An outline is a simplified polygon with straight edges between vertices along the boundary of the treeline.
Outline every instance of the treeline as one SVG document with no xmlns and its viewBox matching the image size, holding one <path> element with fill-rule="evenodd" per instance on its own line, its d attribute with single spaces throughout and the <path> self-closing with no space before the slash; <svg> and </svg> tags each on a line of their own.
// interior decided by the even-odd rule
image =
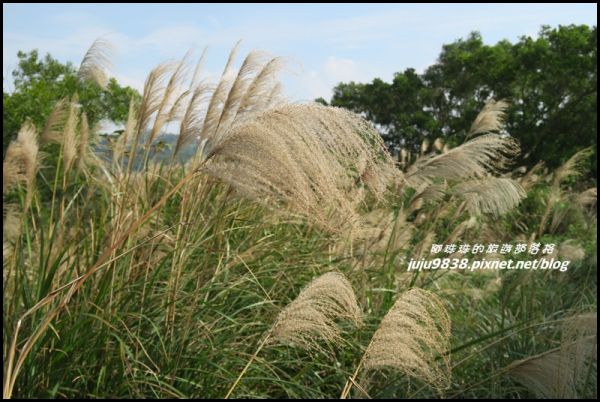
<svg viewBox="0 0 600 402">
<path fill-rule="evenodd" d="M 18 66 L 12 73 L 14 88 L 9 92 L 3 89 L 3 160 L 9 142 L 14 138 L 24 122 L 29 119 L 38 129 L 42 129 L 57 102 L 62 99 L 69 100 L 76 96 L 78 102 L 85 111 L 91 128 L 104 119 L 122 124 L 127 115 L 131 98 L 140 99 L 139 93 L 133 88 L 122 86 L 113 78 L 107 79 L 105 85 L 99 86 L 87 80 L 83 80 L 77 75 L 82 68 L 69 63 L 63 64 L 48 54 L 41 58 L 37 49 L 29 52 L 18 52 Z"/>
<path fill-rule="evenodd" d="M 440 136 L 455 146 L 465 140 L 471 123 L 486 101 L 492 98 L 510 102 L 506 120 L 506 130 L 519 140 L 524 151 L 520 162 L 531 166 L 541 159 L 551 168 L 558 166 L 577 151 L 590 146 L 596 148 L 597 122 L 597 26 L 571 25 L 555 28 L 543 27 L 536 39 L 524 35 L 516 44 L 505 40 L 486 46 L 481 35 L 475 32 L 468 37 L 443 46 L 437 62 L 420 74 L 411 68 L 395 74 L 393 81 L 389 83 L 377 78 L 369 83 L 341 83 L 335 87 L 333 96 L 329 104 L 346 108 L 362 114 L 376 124 L 393 153 L 402 148 L 416 152 L 424 139 L 434 140 Z M 589 159 L 588 180 L 597 176 L 596 155 Z"/>
</svg>

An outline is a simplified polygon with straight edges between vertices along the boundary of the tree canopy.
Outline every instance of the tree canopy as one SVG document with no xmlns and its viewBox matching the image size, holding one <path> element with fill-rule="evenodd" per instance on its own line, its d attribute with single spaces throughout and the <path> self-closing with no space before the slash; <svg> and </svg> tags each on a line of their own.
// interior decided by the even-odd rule
<svg viewBox="0 0 600 402">
<path fill-rule="evenodd" d="M 58 61 L 48 54 L 44 58 L 40 57 L 36 49 L 27 53 L 20 51 L 17 55 L 19 60 L 18 66 L 12 73 L 14 84 L 14 91 L 10 92 L 3 91 L 3 156 L 9 143 L 26 119 L 30 119 L 38 128 L 42 127 L 56 102 L 64 98 L 70 99 L 73 95 L 78 94 L 78 101 L 86 112 L 90 125 L 106 119 L 115 122 L 122 122 L 126 119 L 131 98 L 140 98 L 139 93 L 133 88 L 120 86 L 114 78 L 110 79 L 106 88 L 102 88 L 95 83 L 88 80 L 82 80 L 77 75 L 77 69 L 70 63 L 63 64 Z"/>
<path fill-rule="evenodd" d="M 436 63 L 420 74 L 410 68 L 396 74 L 390 83 L 375 78 L 371 83 L 341 83 L 336 86 L 330 104 L 347 108 L 364 115 L 376 124 L 391 149 L 402 147 L 416 150 L 425 138 L 433 139 L 443 137 L 452 144 L 463 142 L 471 123 L 486 101 L 492 99 L 505 99 L 511 104 L 507 111 L 506 130 L 520 141 L 523 151 L 523 162 L 531 165 L 543 159 L 549 167 L 555 167 L 582 148 L 596 145 L 597 126 L 597 28 L 583 25 L 571 25 L 554 28 L 543 26 L 537 38 L 522 36 L 516 44 L 505 40 L 486 46 L 481 35 L 475 31 L 468 37 L 443 46 L 442 51 Z M 595 152 L 589 173 L 596 176 Z"/>
</svg>

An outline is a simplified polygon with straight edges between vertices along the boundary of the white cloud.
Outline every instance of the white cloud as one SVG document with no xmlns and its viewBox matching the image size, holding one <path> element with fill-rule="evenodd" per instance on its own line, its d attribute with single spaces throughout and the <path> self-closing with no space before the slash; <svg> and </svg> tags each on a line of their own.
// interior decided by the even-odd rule
<svg viewBox="0 0 600 402">
<path fill-rule="evenodd" d="M 351 59 L 332 56 L 328 56 L 317 68 L 302 72 L 298 76 L 284 81 L 289 82 L 288 89 L 288 93 L 292 99 L 309 100 L 313 100 L 319 97 L 329 100 L 333 93 L 333 88 L 341 82 L 365 82 L 370 81 L 377 76 L 375 69 L 371 66 Z"/>
<path fill-rule="evenodd" d="M 324 71 L 330 78 L 334 78 L 340 81 L 349 81 L 356 80 L 360 76 L 356 62 L 350 59 L 337 58 L 331 55 L 327 60 L 324 65 Z"/>
<path fill-rule="evenodd" d="M 137 38 L 130 38 L 130 45 L 136 49 L 152 49 L 159 52 L 164 56 L 171 57 L 184 53 L 191 48 L 196 47 L 199 40 L 207 36 L 205 31 L 193 26 L 172 26 L 157 29 L 144 36 Z"/>
<path fill-rule="evenodd" d="M 118 72 L 114 72 L 113 74 L 116 79 L 121 86 L 128 86 L 137 90 L 142 94 L 143 90 L 146 74 L 147 76 L 148 72 L 136 71 L 138 72 L 130 72 L 126 74 Z"/>
</svg>

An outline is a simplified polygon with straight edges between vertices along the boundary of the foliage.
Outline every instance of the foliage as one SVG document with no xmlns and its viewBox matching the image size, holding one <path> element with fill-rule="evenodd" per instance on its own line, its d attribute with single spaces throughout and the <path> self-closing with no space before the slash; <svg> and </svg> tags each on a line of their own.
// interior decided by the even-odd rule
<svg viewBox="0 0 600 402">
<path fill-rule="evenodd" d="M 586 364 L 543 364 L 547 368 L 569 369 L 578 396 L 596 398 L 596 363 L 587 351 L 597 345 L 595 329 L 562 331 L 577 316 L 591 317 L 597 308 L 595 188 L 582 191 L 573 180 L 580 176 L 590 149 L 563 156 L 567 161 L 555 170 L 542 167 L 510 171 L 507 163 L 519 152 L 515 140 L 487 131 L 453 148 L 432 147 L 390 175 L 376 166 L 389 160 L 356 115 L 344 126 L 348 113 L 327 107 L 278 106 L 264 100 L 277 86 L 273 70 L 266 74 L 263 95 L 249 97 L 262 68 L 230 81 L 229 61 L 219 82 L 206 95 L 198 110 L 213 103 L 211 117 L 179 121 L 181 133 L 188 133 L 187 124 L 204 130 L 206 138 L 189 138 L 197 151 L 186 165 L 167 160 L 157 164 L 147 157 L 151 150 L 138 147 L 152 131 L 160 138 L 162 124 L 180 108 L 195 110 L 195 98 L 178 95 L 168 84 L 180 70 L 159 68 L 149 74 L 165 80 L 148 80 L 142 102 L 129 108 L 127 123 L 107 161 L 92 157 L 85 107 L 74 98 L 58 106 L 67 110 L 67 118 L 50 131 L 54 142 L 38 145 L 35 126 L 26 123 L 8 149 L 4 163 L 3 278 L 4 397 L 170 398 L 268 397 L 272 398 L 395 397 L 525 398 L 540 390 L 529 386 L 538 376 L 518 377 L 526 367 L 568 340 L 560 350 L 566 360 L 585 355 Z M 504 243 L 557 243 L 554 257 L 573 261 L 568 271 L 407 271 L 410 258 L 433 258 L 431 243 Z M 308 152 L 315 143 L 311 129 L 324 136 L 339 159 L 328 180 L 357 196 L 353 211 L 361 225 L 346 225 L 334 205 L 327 218 L 347 230 L 333 230 L 299 211 L 288 188 L 304 181 L 308 172 L 329 166 L 310 166 Z M 303 151 L 286 155 L 295 168 L 286 185 L 268 186 L 272 172 L 259 167 L 281 157 L 281 149 Z M 219 158 L 234 158 L 245 171 L 245 180 L 219 180 L 227 168 Z M 504 116 L 488 107 L 480 115 L 488 128 L 498 127 Z M 302 189 L 319 201 L 332 195 L 313 184 Z M 124 155 L 126 150 L 147 152 L 138 169 Z M 334 348 L 295 347 L 306 340 L 336 343 Z M 251 126 L 262 148 L 236 131 Z M 48 151 L 56 152 L 44 171 L 34 169 Z M 340 126 L 356 137 L 354 147 L 342 142 Z M 252 184 L 262 185 L 258 201 L 245 196 Z M 496 258 L 532 259 L 538 257 L 508 254 Z M 197 93 L 199 85 L 192 77 L 188 94 Z M 301 109 L 306 122 L 288 118 Z M 268 147 L 288 141 L 295 147 Z M 247 114 L 237 112 L 248 99 Z M 572 338 L 583 347 L 569 347 Z M 227 131 L 216 122 L 226 122 Z"/>
<path fill-rule="evenodd" d="M 27 53 L 19 51 L 18 56 L 19 61 L 17 69 L 12 72 L 14 83 L 14 90 L 10 92 L 3 91 L 3 158 L 9 142 L 15 136 L 25 119 L 30 119 L 39 129 L 43 127 L 56 102 L 62 99 L 70 99 L 77 93 L 81 105 L 85 110 L 91 127 L 103 120 L 109 120 L 115 122 L 123 122 L 127 117 L 129 101 L 140 97 L 137 91 L 129 87 L 121 87 L 113 77 L 109 80 L 105 90 L 90 80 L 83 80 L 78 77 L 76 68 L 70 63 L 63 64 L 48 54 L 44 57 L 40 58 L 37 49 Z"/>
<path fill-rule="evenodd" d="M 597 27 L 572 26 L 543 27 L 537 38 L 523 36 L 514 44 L 504 40 L 492 45 L 485 44 L 481 35 L 476 32 L 465 38 L 444 46 L 437 62 L 420 74 L 410 68 L 395 74 L 391 84 L 375 78 L 371 83 L 341 83 L 337 85 L 330 103 L 361 113 L 378 125 L 388 144 L 393 148 L 404 147 L 416 152 L 424 138 L 432 139 L 440 137 L 453 144 L 462 142 L 469 130 L 469 126 L 482 106 L 491 98 L 508 100 L 510 104 L 505 129 L 521 142 L 524 163 L 530 166 L 543 159 L 549 167 L 555 168 L 564 161 L 564 157 L 585 147 L 596 146 L 597 128 Z M 595 153 L 587 175 L 595 177 L 597 173 Z"/>
</svg>

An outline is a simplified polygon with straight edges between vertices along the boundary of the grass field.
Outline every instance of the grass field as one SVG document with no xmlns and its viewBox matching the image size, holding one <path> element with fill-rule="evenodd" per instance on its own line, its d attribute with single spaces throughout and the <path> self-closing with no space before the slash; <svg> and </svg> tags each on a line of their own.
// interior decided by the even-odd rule
<svg viewBox="0 0 600 402">
<path fill-rule="evenodd" d="M 299 398 L 377 397 L 440 398 L 596 397 L 596 310 L 597 306 L 596 217 L 596 188 L 579 179 L 591 152 L 585 148 L 552 172 L 540 163 L 530 169 L 513 165 L 520 151 L 517 141 L 502 132 L 503 101 L 489 103 L 473 123 L 470 140 L 452 148 L 440 140 L 424 143 L 420 152 L 402 152 L 397 161 L 386 151 L 377 132 L 359 116 L 330 106 L 289 104 L 280 97 L 276 75 L 281 60 L 250 53 L 236 75 L 229 74 L 234 51 L 219 82 L 209 86 L 194 77 L 185 59 L 177 64 L 159 66 L 148 75 L 141 103 L 131 103 L 128 121 L 108 160 L 100 160 L 93 152 L 95 136 L 75 98 L 58 103 L 42 131 L 26 122 L 7 152 L 3 166 L 3 326 L 4 396 L 23 398 L 188 398 L 258 397 Z M 430 253 L 434 244 L 556 244 L 552 254 L 485 253 L 487 260 L 537 260 L 544 258 L 571 262 L 567 270 L 408 270 L 409 260 L 450 256 Z M 149 150 L 167 126 L 180 135 L 173 152 L 197 143 L 199 152 L 185 163 L 154 162 Z M 99 79 L 103 62 L 101 44 L 95 44 L 84 60 L 85 79 Z M 454 253 L 452 257 L 479 261 L 483 256 Z"/>
</svg>

